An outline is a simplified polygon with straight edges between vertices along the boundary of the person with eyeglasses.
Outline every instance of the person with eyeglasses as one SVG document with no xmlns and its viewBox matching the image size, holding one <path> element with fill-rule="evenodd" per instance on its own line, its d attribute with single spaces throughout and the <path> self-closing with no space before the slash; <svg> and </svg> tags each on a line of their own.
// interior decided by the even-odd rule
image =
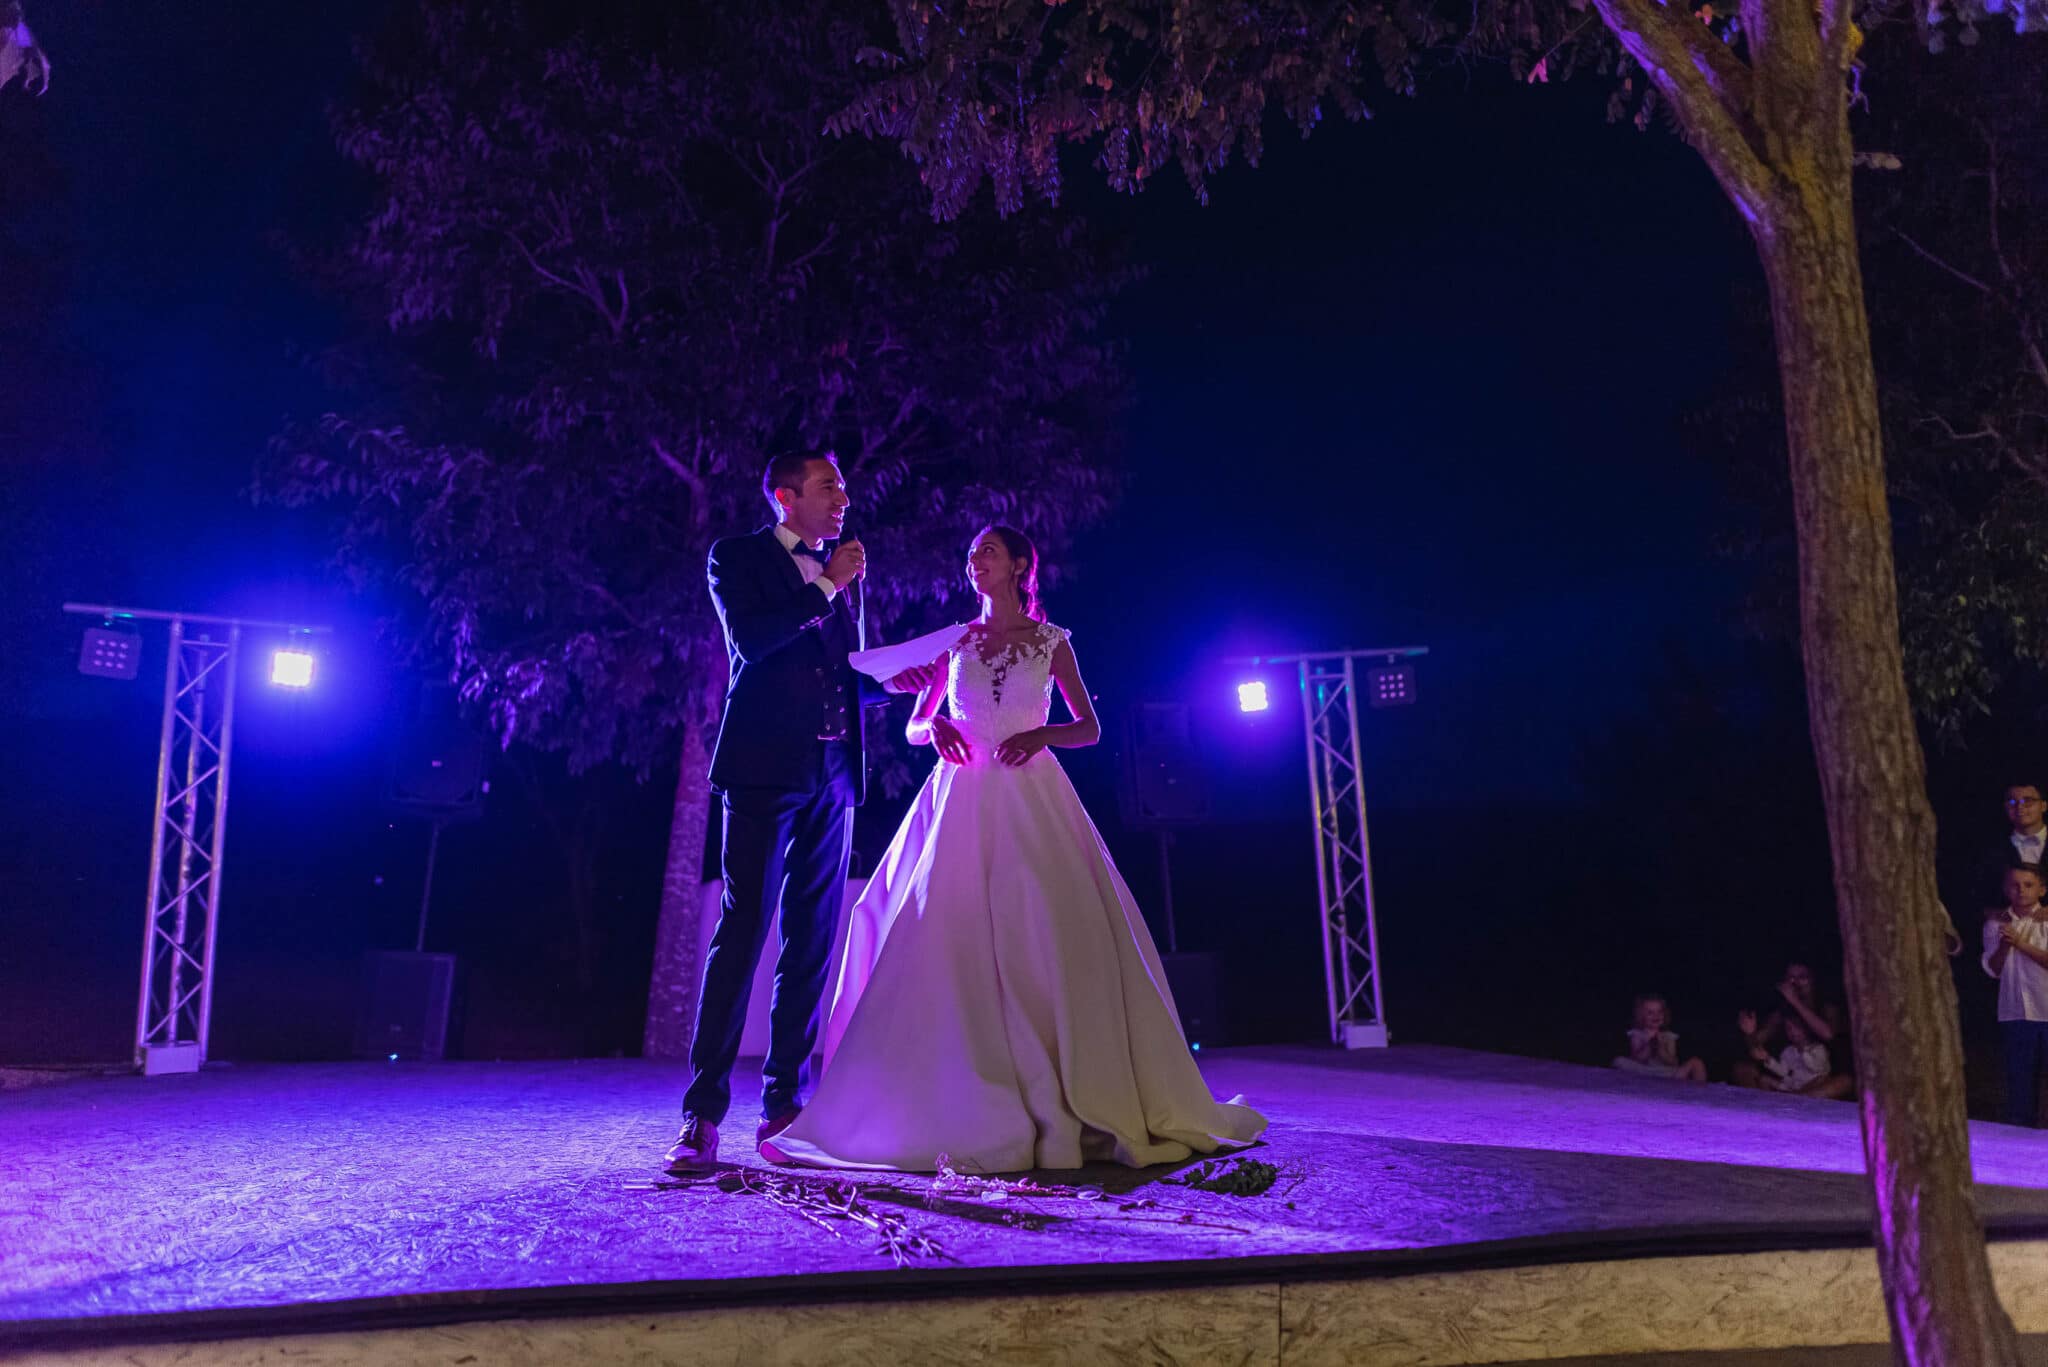
<svg viewBox="0 0 2048 1367">
<path fill-rule="evenodd" d="M 2048 851 L 2048 809 L 2038 786 L 2029 784 L 2011 786 L 2005 791 L 2004 806 L 2012 829 L 2008 838 L 2013 852 L 2012 863 L 2041 864 L 2044 851 Z"/>
<path fill-rule="evenodd" d="M 1964 891 L 1969 900 L 1968 906 L 1990 917 L 2001 914 L 2005 908 L 2004 879 L 2009 870 L 2020 865 L 2040 865 L 2048 851 L 2048 808 L 2039 785 L 2020 782 L 2004 788 L 2003 809 L 2010 828 L 2004 837 L 1969 866 L 1970 886 Z"/>
</svg>

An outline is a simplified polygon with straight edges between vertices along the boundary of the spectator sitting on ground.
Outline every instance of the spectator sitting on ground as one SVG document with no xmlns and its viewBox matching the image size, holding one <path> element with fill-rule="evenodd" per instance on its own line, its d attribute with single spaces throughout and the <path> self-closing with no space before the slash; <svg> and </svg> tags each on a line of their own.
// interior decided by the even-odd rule
<svg viewBox="0 0 2048 1367">
<path fill-rule="evenodd" d="M 1827 1045 L 1812 1037 L 1801 1017 L 1792 1014 L 1783 1020 L 1784 1047 L 1775 1058 L 1762 1044 L 1751 1045 L 1749 1052 L 1754 1064 L 1764 1075 L 1760 1085 L 1769 1090 L 1805 1094 L 1808 1088 L 1831 1079 L 1831 1068 Z M 1738 1014 L 1738 1024 L 1746 1036 L 1756 1035 L 1757 1020 L 1754 1013 L 1745 1011 Z"/>
<path fill-rule="evenodd" d="M 1668 1028 L 1671 1022 L 1668 1003 L 1660 995 L 1646 994 L 1635 998 L 1633 1026 L 1627 1032 L 1629 1052 L 1612 1060 L 1615 1068 L 1641 1075 L 1681 1079 L 1693 1082 L 1706 1082 L 1705 1065 L 1697 1056 L 1680 1061 L 1677 1050 L 1678 1035 Z"/>
<path fill-rule="evenodd" d="M 1782 1004 L 1760 1020 L 1753 1011 L 1739 1012 L 1737 1021 L 1749 1058 L 1738 1061 L 1730 1072 L 1734 1084 L 1759 1089 L 1796 1091 L 1802 1095 L 1838 1099 L 1854 1094 L 1854 1073 L 1834 1065 L 1847 1043 L 1846 1017 L 1838 1004 L 1820 997 L 1811 967 L 1798 961 L 1789 964 L 1776 988 Z M 1822 1046 L 1830 1058 L 1830 1068 L 1822 1077 L 1796 1088 L 1778 1087 L 1776 1077 L 1757 1063 L 1759 1049 L 1767 1057 L 1782 1058 L 1782 1050 L 1791 1040 L 1787 1025 L 1796 1019 L 1808 1041 Z"/>
</svg>

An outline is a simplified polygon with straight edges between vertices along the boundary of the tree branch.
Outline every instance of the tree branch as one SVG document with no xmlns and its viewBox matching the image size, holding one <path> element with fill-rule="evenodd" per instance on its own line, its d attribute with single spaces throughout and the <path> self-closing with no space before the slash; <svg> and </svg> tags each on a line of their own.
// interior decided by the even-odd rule
<svg viewBox="0 0 2048 1367">
<path fill-rule="evenodd" d="M 50 80 L 50 65 L 46 54 L 36 41 L 25 21 L 19 4 L 11 1 L 0 6 L 0 89 L 4 89 L 20 73 L 26 92 L 37 95 L 46 93 Z"/>
<path fill-rule="evenodd" d="M 2044 354 L 2037 317 L 2028 308 L 2029 295 L 2004 247 L 2000 215 L 2002 202 L 1999 171 L 2000 157 L 1996 137 L 1979 121 L 1978 130 L 1987 147 L 1987 223 L 1991 251 L 2008 289 L 2002 300 L 2012 314 L 2031 371 L 2044 387 L 2048 387 L 2048 354 Z"/>
<path fill-rule="evenodd" d="M 1923 259 L 2002 307 L 2012 317 L 2028 372 L 2048 390 L 2048 350 L 2044 348 L 2019 275 L 2004 247 L 1999 215 L 2000 197 L 1997 147 L 1988 131 L 1979 126 L 1990 152 L 1986 173 L 1988 188 L 1987 223 L 1990 251 L 2007 288 L 1999 289 L 1953 264 L 1924 246 L 1901 229 L 1894 229 L 1896 236 Z"/>
<path fill-rule="evenodd" d="M 800 271 L 813 260 L 830 249 L 837 240 L 837 224 L 828 223 L 824 233 L 819 242 L 781 268 L 781 274 L 788 275 Z"/>
<path fill-rule="evenodd" d="M 647 624 L 643 618 L 632 610 L 601 582 L 583 575 L 575 575 L 574 580 L 575 585 L 611 608 L 630 626 L 638 630 L 644 630 Z"/>
<path fill-rule="evenodd" d="M 2003 434 L 1986 421 L 1977 431 L 1958 432 L 1946 418 L 1936 414 L 1921 419 L 1922 425 L 1938 427 L 1946 439 L 1957 442 L 1984 440 L 2003 441 Z"/>
<path fill-rule="evenodd" d="M 1829 73 L 1844 77 L 1861 44 L 1861 35 L 1854 21 L 1854 0 L 1819 0 L 1821 58 L 1823 78 Z"/>
<path fill-rule="evenodd" d="M 576 268 L 577 277 L 581 283 L 580 290 L 598 311 L 615 337 L 623 333 L 624 313 L 623 281 L 621 280 L 622 298 L 620 307 L 615 310 L 611 304 L 602 282 L 588 265 L 579 264 Z"/>
<path fill-rule="evenodd" d="M 2048 357 L 2038 339 L 2023 330 L 2022 337 L 2023 347 L 2027 354 L 2030 368 L 2044 387 L 2048 387 Z"/>
<path fill-rule="evenodd" d="M 1755 219 L 1770 194 L 1774 176 L 1759 154 L 1756 136 L 1752 73 L 1700 22 L 1655 0 L 1591 0 L 1605 24 L 1669 100 L 1698 149 L 1746 216 Z"/>
<path fill-rule="evenodd" d="M 579 281 L 571 281 L 542 265 L 518 234 L 508 229 L 504 235 L 519 251 L 536 274 L 560 288 L 584 299 L 599 313 L 615 336 L 621 332 L 625 317 L 624 277 L 620 276 L 621 302 L 619 310 L 614 310 L 605 295 L 602 287 L 588 267 L 579 264 L 576 268 Z"/>
<path fill-rule="evenodd" d="M 1987 228 L 1992 255 L 2009 287 L 2017 285 L 2014 271 L 2003 249 L 2000 218 L 2001 196 L 1998 147 L 1995 138 L 1981 121 L 1975 121 L 1980 135 L 1984 139 L 1987 150 L 1986 180 L 1987 184 Z"/>
<path fill-rule="evenodd" d="M 689 487 L 694 506 L 700 511 L 706 507 L 706 486 L 702 476 L 679 460 L 667 447 L 659 437 L 649 436 L 649 445 L 661 463 Z"/>
<path fill-rule="evenodd" d="M 1903 230 L 1894 228 L 1895 235 L 1921 257 L 1970 287 L 1994 299 L 1999 297 L 1996 291 L 1981 280 L 1960 269 L 1923 246 Z"/>
<path fill-rule="evenodd" d="M 1655 25 L 1684 55 L 1683 65 L 1695 70 L 1731 118 L 1745 125 L 1753 116 L 1753 72 L 1693 14 L 1684 0 L 1645 0 L 1626 6 L 1640 15 L 1644 25 Z"/>
<path fill-rule="evenodd" d="M 507 230 L 505 235 L 521 253 L 533 271 L 546 280 L 565 290 L 588 298 L 588 292 L 581 286 L 562 277 L 541 264 L 517 233 Z"/>
<path fill-rule="evenodd" d="M 1847 98 L 1842 72 L 1824 67 L 1815 0 L 1739 0 L 1749 64 L 1755 81 L 1754 115 L 1765 157 L 1793 178 L 1802 174 L 1803 164 L 1831 140 Z"/>
</svg>

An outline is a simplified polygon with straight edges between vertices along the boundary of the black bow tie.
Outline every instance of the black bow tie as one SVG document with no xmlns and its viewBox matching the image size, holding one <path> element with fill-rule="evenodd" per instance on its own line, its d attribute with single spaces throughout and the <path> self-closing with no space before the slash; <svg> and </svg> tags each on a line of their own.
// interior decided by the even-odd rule
<svg viewBox="0 0 2048 1367">
<path fill-rule="evenodd" d="M 792 554 L 814 560 L 822 565 L 828 561 L 828 553 L 824 549 L 814 548 L 804 543 L 800 542 L 791 548 Z"/>
</svg>

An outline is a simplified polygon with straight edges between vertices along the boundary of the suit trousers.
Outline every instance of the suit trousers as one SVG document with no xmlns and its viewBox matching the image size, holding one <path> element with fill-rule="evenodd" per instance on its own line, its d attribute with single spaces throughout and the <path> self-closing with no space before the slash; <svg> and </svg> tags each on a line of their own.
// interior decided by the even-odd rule
<svg viewBox="0 0 2048 1367">
<path fill-rule="evenodd" d="M 2006 1099 L 2002 1118 L 2006 1124 L 2031 1127 L 2038 1125 L 2041 1072 L 2048 1067 L 2048 1021 L 2022 1020 L 2001 1020 L 1999 1026 L 2005 1057 Z"/>
<path fill-rule="evenodd" d="M 684 1101 L 686 1111 L 714 1124 L 722 1123 L 731 1103 L 730 1079 L 743 1035 L 750 990 L 778 900 L 781 916 L 771 1016 L 771 1041 L 763 1072 L 763 1113 L 767 1116 L 799 1104 L 818 1036 L 818 1008 L 829 969 L 850 857 L 855 753 L 845 741 L 818 741 L 807 785 L 800 788 L 727 787 L 723 792 L 722 903 L 704 973 L 690 1055 L 693 1077 Z"/>
</svg>

